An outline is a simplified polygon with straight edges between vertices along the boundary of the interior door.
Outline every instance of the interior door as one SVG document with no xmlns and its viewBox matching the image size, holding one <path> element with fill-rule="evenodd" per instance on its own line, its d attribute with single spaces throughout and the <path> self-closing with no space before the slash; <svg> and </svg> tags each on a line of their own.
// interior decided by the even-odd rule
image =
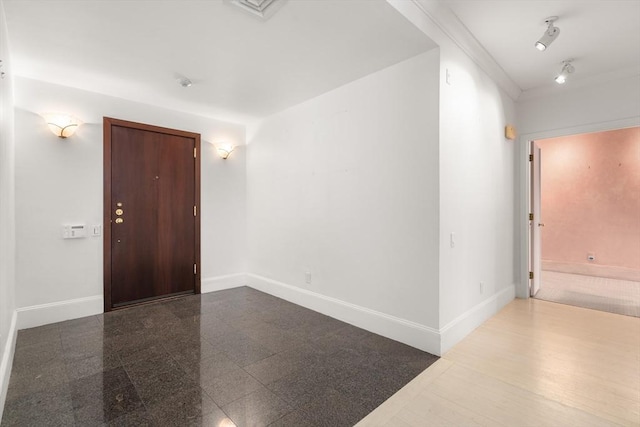
<svg viewBox="0 0 640 427">
<path fill-rule="evenodd" d="M 198 210 L 199 204 L 199 163 L 196 158 L 200 142 L 200 135 L 185 132 L 105 118 L 105 312 L 115 308 L 181 294 L 200 293 L 199 260 L 200 239 Z"/>
<path fill-rule="evenodd" d="M 535 296 L 540 288 L 541 268 L 541 227 L 545 225 L 541 220 L 541 149 L 536 145 L 535 141 L 531 141 L 531 149 L 530 154 L 532 155 L 531 168 L 531 211 L 534 217 L 530 220 L 531 242 L 531 271 L 534 277 L 531 279 L 530 290 L 531 296 Z"/>
</svg>

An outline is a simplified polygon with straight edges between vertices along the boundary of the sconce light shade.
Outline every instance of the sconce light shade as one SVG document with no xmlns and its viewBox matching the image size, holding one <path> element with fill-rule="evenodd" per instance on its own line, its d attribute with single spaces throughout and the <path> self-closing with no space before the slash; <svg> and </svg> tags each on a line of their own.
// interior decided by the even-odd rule
<svg viewBox="0 0 640 427">
<path fill-rule="evenodd" d="M 536 43 L 535 46 L 538 50 L 542 51 L 546 50 L 551 43 L 557 38 L 560 32 L 559 28 L 554 26 L 554 22 L 559 18 L 557 16 L 553 16 L 546 19 L 545 22 L 548 26 L 545 32 Z"/>
<path fill-rule="evenodd" d="M 217 151 L 219 156 L 223 159 L 227 159 L 228 157 L 234 149 L 235 148 L 233 145 L 229 144 L 220 144 L 218 145 L 217 146 Z"/>
<path fill-rule="evenodd" d="M 74 117 L 69 115 L 59 114 L 49 114 L 45 115 L 45 119 L 52 133 L 61 138 L 66 138 L 74 134 L 80 124 L 79 120 Z"/>
</svg>

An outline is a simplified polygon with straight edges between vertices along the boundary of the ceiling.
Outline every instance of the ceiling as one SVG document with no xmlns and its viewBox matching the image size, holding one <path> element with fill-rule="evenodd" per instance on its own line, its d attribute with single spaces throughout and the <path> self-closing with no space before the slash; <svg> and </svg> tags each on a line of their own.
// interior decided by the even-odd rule
<svg viewBox="0 0 640 427">
<path fill-rule="evenodd" d="M 594 77 L 621 70 L 638 75 L 640 71 L 640 0 L 442 0 L 518 86 L 524 91 L 556 84 L 553 79 L 561 70 L 563 60 L 574 58 L 575 73 L 571 77 L 571 81 Z M 561 31 L 557 39 L 543 53 L 534 48 L 534 44 L 546 29 L 545 19 L 550 16 L 559 16 L 555 24 Z"/>
<path fill-rule="evenodd" d="M 238 8 L 229 0 L 1 0 L 5 9 L 15 74 L 26 77 L 235 122 L 246 123 L 282 110 L 364 76 L 434 48 L 435 44 L 384 0 L 282 0 L 266 20 Z M 614 72 L 640 73 L 640 0 L 440 0 L 440 4 L 449 8 L 518 87 L 524 91 L 552 86 L 563 60 L 574 57 L 575 72 L 569 82 L 609 75 Z M 545 30 L 544 19 L 552 15 L 559 16 L 560 37 L 543 53 L 532 46 Z M 182 88 L 177 81 L 186 76 L 195 83 L 189 88 Z M 433 0 L 415 1 L 437 3 Z"/>
<path fill-rule="evenodd" d="M 218 0 L 4 0 L 14 71 L 18 75 L 235 122 L 245 123 L 269 115 L 431 49 L 436 45 L 384 0 L 277 0 L 284 3 L 266 21 L 226 1 Z M 189 88 L 182 88 L 177 82 L 182 75 L 195 83 Z"/>
</svg>

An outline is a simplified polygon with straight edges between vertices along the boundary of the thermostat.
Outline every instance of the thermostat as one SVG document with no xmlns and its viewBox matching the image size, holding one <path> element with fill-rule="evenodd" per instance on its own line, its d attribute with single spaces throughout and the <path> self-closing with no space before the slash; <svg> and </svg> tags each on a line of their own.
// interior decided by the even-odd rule
<svg viewBox="0 0 640 427">
<path fill-rule="evenodd" d="M 62 236 L 63 234 L 63 239 L 67 239 L 86 238 L 86 228 L 85 224 L 74 224 L 72 225 L 63 225 Z"/>
</svg>

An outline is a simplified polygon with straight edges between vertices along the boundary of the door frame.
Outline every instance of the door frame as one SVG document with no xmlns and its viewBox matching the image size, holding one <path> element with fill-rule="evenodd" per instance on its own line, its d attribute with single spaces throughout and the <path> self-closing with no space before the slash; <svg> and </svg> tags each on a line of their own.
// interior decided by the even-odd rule
<svg viewBox="0 0 640 427">
<path fill-rule="evenodd" d="M 112 190 L 111 186 L 112 170 L 111 148 L 112 144 L 112 126 L 118 126 L 145 131 L 154 132 L 194 139 L 195 145 L 195 169 L 194 184 L 196 213 L 195 218 L 195 257 L 196 271 L 194 285 L 194 294 L 201 294 L 201 264 L 200 260 L 201 238 L 201 218 L 200 199 L 201 163 L 200 159 L 201 147 L 201 134 L 162 127 L 107 117 L 103 117 L 103 282 L 104 312 L 120 309 L 112 307 L 111 294 L 112 285 L 111 268 L 111 236 L 112 232 L 111 207 Z M 133 305 L 127 305 L 119 308 L 125 308 Z"/>
<path fill-rule="evenodd" d="M 529 141 L 530 147 L 530 189 L 531 193 L 530 206 L 530 260 L 529 270 L 533 275 L 533 277 L 529 276 L 529 288 L 530 296 L 533 298 L 540 288 L 541 278 L 542 241 L 540 227 L 543 226 L 541 215 L 542 210 L 541 201 L 541 186 L 542 180 L 541 165 L 542 161 L 541 148 L 537 145 L 535 140 Z"/>
<path fill-rule="evenodd" d="M 531 257 L 531 249 L 532 245 L 529 224 L 529 215 L 532 211 L 531 200 L 531 178 L 529 162 L 529 156 L 530 152 L 529 141 L 574 135 L 579 134 L 608 131 L 640 126 L 640 116 L 624 119 L 583 125 L 525 134 L 519 137 L 516 149 L 517 161 L 519 176 L 517 177 L 519 182 L 519 198 L 518 211 L 519 219 L 515 221 L 519 226 L 519 282 L 516 287 L 516 297 L 525 299 L 530 297 L 529 265 Z"/>
</svg>

